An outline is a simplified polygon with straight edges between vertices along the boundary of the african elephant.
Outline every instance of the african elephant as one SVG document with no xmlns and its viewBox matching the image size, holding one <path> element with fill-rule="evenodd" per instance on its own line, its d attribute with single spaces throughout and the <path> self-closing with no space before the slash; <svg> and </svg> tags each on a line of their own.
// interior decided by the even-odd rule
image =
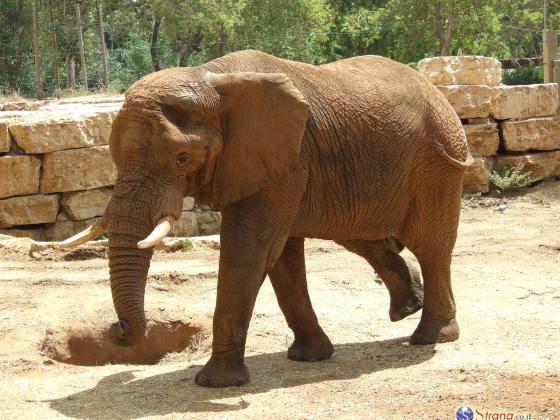
<svg viewBox="0 0 560 420">
<path fill-rule="evenodd" d="M 109 260 L 112 295 L 119 321 L 110 328 L 114 340 L 126 345 L 137 343 L 145 333 L 144 288 L 153 248 L 169 231 L 172 221 L 180 217 L 183 197 L 189 196 L 222 212 L 221 247 L 211 358 L 196 377 L 197 384 L 216 387 L 245 384 L 250 379 L 243 358 L 247 331 L 257 293 L 267 274 L 294 338 L 287 355 L 293 360 L 316 361 L 329 357 L 334 348 L 319 324 L 307 292 L 304 252 L 304 237 L 330 239 L 367 259 L 390 290 L 390 319 L 398 320 L 423 308 L 421 319 L 410 340 L 413 345 L 457 340 L 459 333 L 450 279 L 451 258 L 457 232 L 464 170 L 471 160 L 461 122 L 442 94 L 414 70 L 383 57 L 361 56 L 319 66 L 284 60 L 256 51 L 239 51 L 197 67 L 167 69 L 146 76 L 127 89 L 124 105 L 113 123 L 109 146 L 118 171 L 116 186 L 102 223 L 82 235 L 88 238 L 106 229 L 109 235 Z M 420 266 L 424 284 L 423 291 L 418 272 L 398 254 L 405 246 L 415 254 Z"/>
</svg>

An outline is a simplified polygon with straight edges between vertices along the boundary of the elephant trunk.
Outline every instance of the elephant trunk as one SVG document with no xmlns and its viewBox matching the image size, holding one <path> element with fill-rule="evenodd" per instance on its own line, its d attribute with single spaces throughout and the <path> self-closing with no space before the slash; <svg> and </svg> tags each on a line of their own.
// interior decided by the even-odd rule
<svg viewBox="0 0 560 420">
<path fill-rule="evenodd" d="M 131 346 L 140 342 L 145 335 L 146 329 L 146 320 L 144 310 L 144 299 L 146 280 L 152 254 L 152 249 L 137 249 L 130 247 L 113 247 L 110 239 L 109 259 L 111 290 L 114 305 L 119 321 L 111 326 L 109 334 L 113 342 L 125 346 Z"/>
</svg>

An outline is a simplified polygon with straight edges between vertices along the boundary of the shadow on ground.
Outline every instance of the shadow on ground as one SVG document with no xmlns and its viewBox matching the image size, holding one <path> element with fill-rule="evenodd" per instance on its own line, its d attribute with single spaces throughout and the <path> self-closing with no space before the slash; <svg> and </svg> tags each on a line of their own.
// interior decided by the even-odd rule
<svg viewBox="0 0 560 420">
<path fill-rule="evenodd" d="M 330 360 L 314 363 L 296 362 L 288 360 L 285 352 L 263 354 L 246 357 L 246 363 L 251 373 L 251 383 L 245 386 L 222 389 L 203 388 L 194 383 L 194 376 L 202 366 L 191 366 L 185 369 L 145 378 L 136 378 L 132 370 L 110 375 L 100 380 L 94 388 L 76 393 L 60 399 L 45 401 L 49 403 L 51 408 L 66 416 L 78 418 L 131 418 L 164 415 L 171 413 L 206 412 L 223 412 L 241 410 L 247 407 L 249 403 L 240 398 L 237 403 L 229 404 L 213 402 L 224 398 L 235 398 L 247 394 L 256 394 L 279 388 L 286 388 L 325 381 L 354 379 L 362 375 L 380 371 L 405 367 L 422 363 L 432 358 L 436 352 L 434 346 L 407 346 L 408 337 L 382 341 L 341 344 L 336 346 L 336 352 Z"/>
</svg>

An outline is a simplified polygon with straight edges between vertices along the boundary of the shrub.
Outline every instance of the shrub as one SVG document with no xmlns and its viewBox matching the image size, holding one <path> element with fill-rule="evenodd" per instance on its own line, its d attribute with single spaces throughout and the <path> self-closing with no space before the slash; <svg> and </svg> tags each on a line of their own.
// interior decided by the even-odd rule
<svg viewBox="0 0 560 420">
<path fill-rule="evenodd" d="M 489 179 L 496 188 L 501 191 L 509 191 L 524 188 L 536 181 L 531 177 L 531 172 L 525 172 L 523 163 L 520 162 L 514 166 L 498 166 L 488 172 Z"/>
<path fill-rule="evenodd" d="M 544 82 L 544 73 L 543 66 L 536 67 L 525 67 L 514 69 L 503 69 L 503 83 L 506 85 L 518 85 L 535 84 L 539 84 Z"/>
</svg>

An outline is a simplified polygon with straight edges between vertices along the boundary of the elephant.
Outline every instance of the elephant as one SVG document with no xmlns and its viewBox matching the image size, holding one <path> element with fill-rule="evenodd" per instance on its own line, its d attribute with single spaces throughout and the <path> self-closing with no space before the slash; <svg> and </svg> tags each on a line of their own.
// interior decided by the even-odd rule
<svg viewBox="0 0 560 420">
<path fill-rule="evenodd" d="M 167 234 L 180 215 L 184 196 L 222 212 L 221 242 L 211 358 L 195 377 L 198 385 L 214 387 L 237 386 L 250 381 L 244 355 L 248 327 L 259 288 L 268 274 L 280 307 L 294 335 L 287 357 L 299 361 L 318 361 L 330 357 L 335 348 L 319 324 L 308 294 L 304 252 L 304 238 L 330 239 L 366 259 L 386 285 L 390 296 L 389 318 L 395 322 L 421 309 L 420 322 L 410 338 L 411 345 L 453 341 L 460 337 L 450 276 L 451 258 L 457 235 L 464 171 L 472 162 L 462 124 L 444 96 L 414 69 L 380 56 L 359 56 L 319 66 L 281 59 L 255 50 L 233 52 L 197 67 L 165 69 L 145 76 L 126 90 L 125 101 L 111 127 L 110 152 L 118 171 L 116 186 L 101 222 L 74 238 L 80 243 L 106 231 L 109 238 L 109 261 L 111 290 L 118 321 L 109 328 L 112 339 L 125 346 L 140 343 L 147 327 L 144 312 L 145 283 L 154 246 Z M 405 246 L 416 256 L 421 273 L 399 254 Z"/>
</svg>

